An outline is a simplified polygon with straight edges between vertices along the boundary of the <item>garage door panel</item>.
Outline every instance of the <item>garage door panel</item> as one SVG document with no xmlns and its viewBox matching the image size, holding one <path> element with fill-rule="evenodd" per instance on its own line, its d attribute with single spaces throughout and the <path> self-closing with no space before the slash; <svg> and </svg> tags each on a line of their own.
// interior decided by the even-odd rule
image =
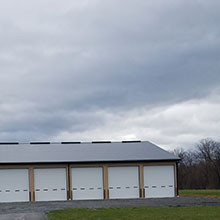
<svg viewBox="0 0 220 220">
<path fill-rule="evenodd" d="M 72 190 L 73 194 L 72 193 L 73 197 L 73 200 L 87 200 L 92 199 L 90 200 L 97 199 L 103 199 L 103 189 L 100 187 L 99 189 L 94 187 L 88 188 L 84 187 L 76 188 L 78 187 L 73 187 L 73 192 Z"/>
<path fill-rule="evenodd" d="M 72 194 L 73 200 L 78 200 L 97 199 L 103 199 L 103 181 L 102 168 L 98 167 L 93 167 L 89 168 L 72 168 L 71 171 L 72 190 Z"/>
<path fill-rule="evenodd" d="M 34 169 L 34 179 L 35 199 L 37 201 L 44 201 L 61 200 L 65 200 L 67 199 L 66 180 L 66 169 L 64 168 L 37 168 L 39 169 Z"/>
<path fill-rule="evenodd" d="M 144 166 L 144 181 L 145 197 L 148 198 L 170 197 L 174 197 L 174 166 L 170 165 L 168 166 Z"/>
<path fill-rule="evenodd" d="M 138 167 L 134 166 L 135 167 L 109 167 L 108 170 L 108 181 L 109 197 L 110 199 L 125 198 L 139 198 L 139 182 Z"/>
<path fill-rule="evenodd" d="M 16 202 L 29 201 L 29 186 L 28 169 L 0 169 L 0 202 Z"/>
<path fill-rule="evenodd" d="M 54 200 L 55 201 L 62 200 L 66 200 L 66 190 L 65 188 L 61 189 L 58 187 L 57 187 L 53 189 L 44 188 L 42 189 L 37 188 L 35 191 L 35 200 L 38 201 L 50 201 Z"/>
</svg>

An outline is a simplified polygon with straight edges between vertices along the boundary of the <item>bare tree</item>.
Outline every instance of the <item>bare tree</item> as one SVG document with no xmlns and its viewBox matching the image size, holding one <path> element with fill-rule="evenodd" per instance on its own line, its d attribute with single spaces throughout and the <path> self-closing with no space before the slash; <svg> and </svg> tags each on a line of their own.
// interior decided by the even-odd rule
<svg viewBox="0 0 220 220">
<path fill-rule="evenodd" d="M 200 141 L 200 143 L 196 145 L 198 154 L 202 162 L 203 160 L 205 164 L 205 166 L 206 178 L 211 178 L 209 179 L 216 178 L 217 183 L 216 188 L 220 188 L 220 143 L 217 142 L 211 139 L 207 138 Z M 214 176 L 213 174 L 214 171 Z"/>
<path fill-rule="evenodd" d="M 179 183 L 179 189 L 193 189 L 220 188 L 220 143 L 208 138 L 202 140 L 196 144 L 194 150 L 185 150 L 182 148 L 178 148 L 173 151 L 173 153 L 181 158 L 181 160 L 178 165 L 179 169 L 178 175 Z"/>
</svg>

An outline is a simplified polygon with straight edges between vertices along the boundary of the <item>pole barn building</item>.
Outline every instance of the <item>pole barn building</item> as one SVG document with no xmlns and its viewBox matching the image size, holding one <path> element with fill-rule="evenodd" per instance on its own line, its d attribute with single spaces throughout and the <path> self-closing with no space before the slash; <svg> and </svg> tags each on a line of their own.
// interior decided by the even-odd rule
<svg viewBox="0 0 220 220">
<path fill-rule="evenodd" d="M 178 196 L 177 175 L 177 163 L 179 158 L 155 145 L 147 141 L 123 141 L 121 142 L 94 142 L 90 143 L 86 142 L 63 142 L 59 143 L 41 142 L 33 142 L 28 144 L 14 143 L 0 143 L 0 202 L 42 201 L 63 200 L 82 200 L 105 199 L 144 198 L 173 197 Z"/>
</svg>

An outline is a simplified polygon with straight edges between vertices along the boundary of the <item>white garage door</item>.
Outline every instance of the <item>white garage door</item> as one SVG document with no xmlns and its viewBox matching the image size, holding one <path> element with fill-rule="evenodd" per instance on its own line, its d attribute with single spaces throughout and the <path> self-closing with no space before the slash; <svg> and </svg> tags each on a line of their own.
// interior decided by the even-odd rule
<svg viewBox="0 0 220 220">
<path fill-rule="evenodd" d="M 103 181 L 102 168 L 96 167 L 94 167 L 89 168 L 72 168 L 71 170 L 72 190 L 72 194 L 73 200 L 77 200 L 96 199 L 103 199 Z"/>
<path fill-rule="evenodd" d="M 166 197 L 173 197 L 175 196 L 174 189 L 174 166 L 170 165 L 172 166 L 144 166 L 144 179 L 145 197 L 147 198 Z"/>
<path fill-rule="evenodd" d="M 34 169 L 34 179 L 35 199 L 37 201 L 42 201 L 61 200 L 65 200 L 67 199 L 66 180 L 66 169 L 64 168 L 36 168 L 38 169 Z"/>
<path fill-rule="evenodd" d="M 28 173 L 28 169 L 0 169 L 0 202 L 14 202 L 29 201 L 29 184 Z"/>
<path fill-rule="evenodd" d="M 136 166 L 130 167 L 132 166 L 127 166 L 129 167 L 109 167 L 108 170 L 108 181 L 109 197 L 110 199 L 131 198 L 139 198 L 139 180 L 138 167 Z"/>
</svg>

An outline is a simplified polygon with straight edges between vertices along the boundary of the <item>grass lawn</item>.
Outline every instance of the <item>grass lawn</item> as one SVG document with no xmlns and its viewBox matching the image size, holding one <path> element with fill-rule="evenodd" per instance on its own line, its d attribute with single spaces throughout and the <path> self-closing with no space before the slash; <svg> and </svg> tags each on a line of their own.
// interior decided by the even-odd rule
<svg viewBox="0 0 220 220">
<path fill-rule="evenodd" d="M 220 197 L 220 190 L 179 190 L 180 197 L 182 195 L 194 195 L 207 196 L 211 196 Z"/>
<path fill-rule="evenodd" d="M 220 220 L 220 207 L 212 207 L 204 206 L 202 207 L 155 207 L 145 207 L 123 208 L 110 208 L 93 210 L 91 209 L 70 209 L 54 211 L 48 213 L 47 216 L 49 220 L 114 220 L 118 219 L 123 220 L 190 220 L 208 220 L 206 219 L 215 220 Z"/>
</svg>

